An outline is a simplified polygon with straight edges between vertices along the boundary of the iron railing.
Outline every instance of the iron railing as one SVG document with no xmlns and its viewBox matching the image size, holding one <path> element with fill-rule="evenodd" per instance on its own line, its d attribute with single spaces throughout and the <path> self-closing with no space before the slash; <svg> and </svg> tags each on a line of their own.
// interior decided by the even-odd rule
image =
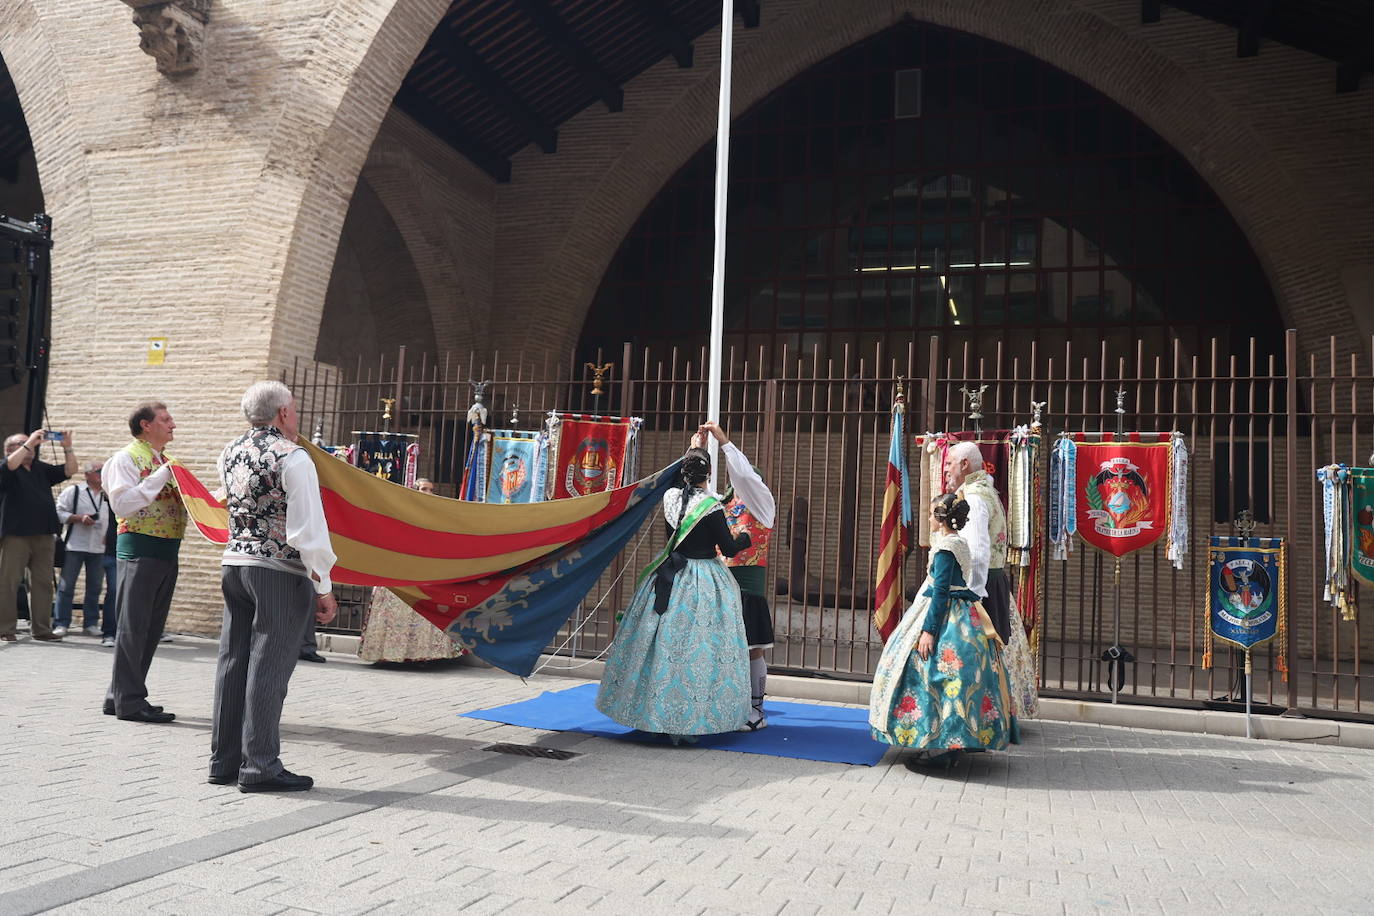
<svg viewBox="0 0 1374 916">
<path fill-rule="evenodd" d="M 1313 470 L 1334 460 L 1361 465 L 1374 447 L 1374 347 L 1357 354 L 1331 340 L 1325 359 L 1300 358 L 1296 333 L 1289 331 L 1284 355 L 1238 359 L 1214 345 L 1207 354 L 1185 354 L 1176 343 L 1168 356 L 1110 351 L 1108 342 L 1087 354 L 1070 344 L 1054 354 L 997 345 L 985 355 L 941 352 L 938 337 L 900 353 L 787 353 L 726 353 L 721 423 L 760 468 L 779 502 L 769 573 L 777 639 L 768 659 L 773 670 L 866 680 L 882 647 L 870 621 L 892 397 L 898 378 L 906 378 L 912 431 L 958 431 L 968 426 L 959 388 L 985 384 L 983 428 L 1006 428 L 1029 421 L 1032 401 L 1044 402 L 1045 442 L 1061 431 L 1113 430 L 1117 390 L 1125 390 L 1128 430 L 1181 430 L 1192 452 L 1189 499 L 1191 553 L 1182 571 L 1171 568 L 1160 546 L 1123 560 L 1120 643 L 1134 653 L 1120 701 L 1229 708 L 1240 697 L 1241 659 L 1221 649 L 1210 669 L 1201 667 L 1208 535 L 1232 533 L 1231 521 L 1241 509 L 1251 509 L 1260 523 L 1255 535 L 1288 537 L 1288 681 L 1276 672 L 1280 646 L 1271 643 L 1255 652 L 1254 698 L 1260 710 L 1374 718 L 1369 692 L 1371 627 L 1343 621 L 1321 600 L 1322 526 Z M 625 345 L 600 396 L 594 396 L 590 371 L 574 362 L 496 354 L 489 359 L 411 359 L 405 354 L 345 371 L 300 363 L 286 377 L 301 404 L 302 428 L 339 443 L 379 422 L 382 398 L 395 398 L 397 428 L 420 436 L 422 472 L 450 496 L 461 478 L 472 380 L 491 380 L 485 399 L 493 427 L 536 428 L 549 409 L 643 417 L 642 471 L 664 466 L 679 455 L 704 414 L 706 353 L 673 351 L 661 360 Z M 1098 552 L 1080 548 L 1068 560 L 1043 562 L 1039 654 L 1042 688 L 1046 694 L 1101 699 L 1109 694 L 1101 652 L 1115 637 L 1111 572 Z M 608 647 L 635 573 L 664 543 L 663 525 L 654 523 L 628 547 L 566 628 L 557 648 L 588 658 Z M 907 592 L 914 591 L 926 558 L 919 549 L 908 561 Z M 360 626 L 361 612 L 348 615 L 346 627 Z"/>
</svg>

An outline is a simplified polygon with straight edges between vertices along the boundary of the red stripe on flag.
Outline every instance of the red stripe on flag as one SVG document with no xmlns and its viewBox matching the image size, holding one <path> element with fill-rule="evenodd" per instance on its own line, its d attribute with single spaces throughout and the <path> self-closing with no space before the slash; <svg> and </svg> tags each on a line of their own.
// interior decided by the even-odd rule
<svg viewBox="0 0 1374 916">
<path fill-rule="evenodd" d="M 435 531 L 358 507 L 333 490 L 321 487 L 321 498 L 331 534 L 372 546 L 420 557 L 443 559 L 455 558 L 474 559 L 486 556 L 495 556 L 543 546 L 558 546 L 582 537 L 619 515 L 634 493 L 635 487 L 628 486 L 612 491 L 606 507 L 587 518 L 557 526 L 503 535 L 479 535 Z"/>
</svg>

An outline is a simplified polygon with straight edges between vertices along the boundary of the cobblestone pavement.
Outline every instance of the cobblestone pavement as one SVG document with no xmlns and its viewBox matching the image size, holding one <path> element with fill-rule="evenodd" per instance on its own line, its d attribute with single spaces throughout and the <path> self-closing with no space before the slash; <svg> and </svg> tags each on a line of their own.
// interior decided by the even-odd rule
<svg viewBox="0 0 1374 916">
<path fill-rule="evenodd" d="M 527 730 L 462 718 L 457 713 L 572 685 L 559 677 L 519 678 L 451 663 L 427 669 L 372 668 L 342 656 L 296 670 L 284 717 L 283 758 L 289 768 L 316 777 L 316 791 L 282 796 L 250 795 L 205 783 L 214 646 L 185 636 L 160 647 L 149 681 L 154 699 L 179 715 L 169 727 L 125 723 L 99 713 L 111 655 L 94 640 L 71 636 L 61 645 L 22 641 L 0 648 L 0 764 L 5 793 L 0 815 L 0 913 L 625 913 L 909 913 L 917 910 L 1027 913 L 1140 912 L 1371 912 L 1367 875 L 1374 858 L 1374 752 L 1062 723 L 1031 723 L 1025 744 L 1005 754 L 982 755 L 946 774 L 911 773 L 894 752 L 872 769 Z M 497 740 L 576 750 L 568 761 L 516 757 L 482 750 Z"/>
</svg>

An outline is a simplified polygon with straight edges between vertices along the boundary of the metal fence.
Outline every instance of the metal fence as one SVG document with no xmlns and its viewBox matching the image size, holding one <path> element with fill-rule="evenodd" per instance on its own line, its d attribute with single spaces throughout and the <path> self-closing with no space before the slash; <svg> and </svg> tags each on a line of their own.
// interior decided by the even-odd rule
<svg viewBox="0 0 1374 916">
<path fill-rule="evenodd" d="M 1241 659 L 1220 649 L 1210 670 L 1201 667 L 1208 535 L 1232 533 L 1231 520 L 1246 508 L 1261 522 L 1254 534 L 1289 538 L 1287 657 L 1292 671 L 1286 683 L 1276 671 L 1277 645 L 1256 650 L 1256 709 L 1374 719 L 1374 703 L 1369 696 L 1371 627 L 1341 620 L 1321 599 L 1322 525 L 1313 472 L 1333 460 L 1360 465 L 1374 447 L 1374 346 L 1359 354 L 1330 341 L 1328 358 L 1299 357 L 1296 333 L 1289 332 L 1282 356 L 1236 358 L 1213 343 L 1210 353 L 1150 355 L 1140 343 L 1131 354 L 1066 346 L 1054 354 L 998 344 L 979 357 L 969 347 L 942 354 L 938 337 L 900 353 L 766 353 L 726 353 L 721 423 L 762 470 L 780 507 L 770 566 L 777 642 L 768 659 L 774 671 L 866 680 L 882 647 L 870 621 L 892 397 L 898 377 L 907 379 L 912 431 L 957 431 L 968 425 L 960 387 L 984 385 L 984 428 L 1004 428 L 1029 421 L 1032 401 L 1045 402 L 1046 443 L 1059 431 L 1114 430 L 1117 389 L 1126 391 L 1127 430 L 1181 430 L 1192 452 L 1189 498 L 1192 550 L 1182 571 L 1171 568 L 1161 546 L 1123 560 L 1120 643 L 1133 653 L 1120 701 L 1229 708 L 1240 701 Z M 383 398 L 395 398 L 397 429 L 419 435 L 422 471 L 451 496 L 461 476 L 473 380 L 491 380 L 485 399 L 491 427 L 537 428 L 548 409 L 643 417 L 642 470 L 662 467 L 679 456 L 704 414 L 706 353 L 673 350 L 661 357 L 625 346 L 597 395 L 590 364 L 496 354 L 489 360 L 397 356 L 346 371 L 299 363 L 287 377 L 301 404 L 302 426 L 340 444 L 379 422 Z M 1109 691 L 1101 653 L 1115 638 L 1111 569 L 1096 551 L 1080 549 L 1067 560 L 1043 563 L 1039 650 L 1042 690 L 1049 695 L 1103 699 Z M 664 545 L 663 525 L 651 523 L 605 575 L 553 648 L 584 658 L 603 652 L 613 638 L 616 615 L 630 598 L 628 580 Z M 359 589 L 341 617 L 342 627 L 358 628 L 367 594 Z M 909 560 L 907 590 L 913 592 L 926 558 L 919 550 Z"/>
</svg>

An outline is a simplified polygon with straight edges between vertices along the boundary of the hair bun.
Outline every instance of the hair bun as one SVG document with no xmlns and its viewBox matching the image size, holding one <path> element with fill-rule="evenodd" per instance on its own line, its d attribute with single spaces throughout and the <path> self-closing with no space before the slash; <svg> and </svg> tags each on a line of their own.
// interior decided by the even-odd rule
<svg viewBox="0 0 1374 916">
<path fill-rule="evenodd" d="M 970 507 L 968 502 L 954 493 L 946 493 L 936 497 L 932 500 L 934 517 L 954 531 L 962 530 L 966 526 L 970 512 Z"/>
<path fill-rule="evenodd" d="M 684 457 L 680 475 L 684 482 L 689 486 L 697 486 L 710 478 L 711 465 L 709 455 L 704 449 L 693 448 L 688 450 Z"/>
</svg>

